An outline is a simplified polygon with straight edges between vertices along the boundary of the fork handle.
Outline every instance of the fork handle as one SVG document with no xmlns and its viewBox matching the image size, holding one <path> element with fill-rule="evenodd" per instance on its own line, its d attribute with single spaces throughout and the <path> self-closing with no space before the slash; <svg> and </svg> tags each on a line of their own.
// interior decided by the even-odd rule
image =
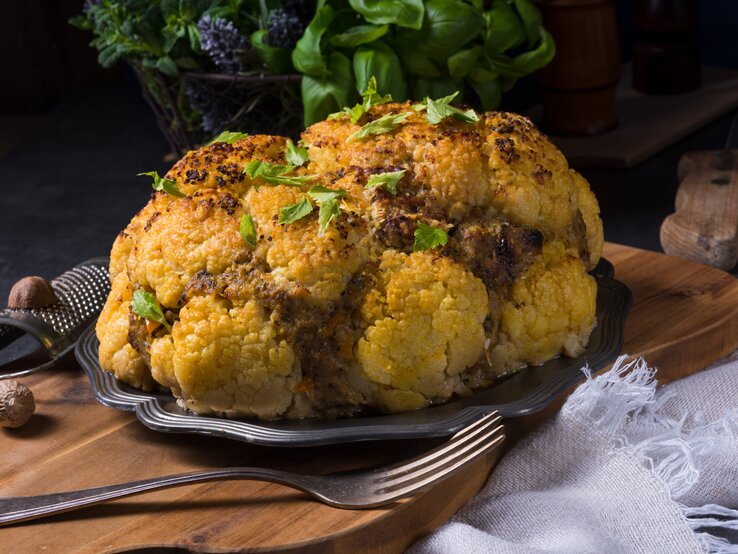
<svg viewBox="0 0 738 554">
<path fill-rule="evenodd" d="M 288 486 L 315 496 L 320 496 L 306 489 L 311 480 L 309 476 L 298 475 L 264 468 L 224 468 L 222 469 L 160 477 L 125 483 L 74 491 L 24 497 L 0 498 L 0 526 L 12 523 L 31 520 L 54 514 L 62 513 L 101 503 L 150 491 L 209 481 L 222 480 L 245 479 L 272 482 Z"/>
</svg>

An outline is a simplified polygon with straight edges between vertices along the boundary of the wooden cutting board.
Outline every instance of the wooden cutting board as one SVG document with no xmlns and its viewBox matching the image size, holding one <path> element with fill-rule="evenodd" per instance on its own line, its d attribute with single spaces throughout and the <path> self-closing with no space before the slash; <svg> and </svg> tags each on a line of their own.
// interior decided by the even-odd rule
<svg viewBox="0 0 738 554">
<path fill-rule="evenodd" d="M 453 478 L 416 497 L 382 508 L 360 511 L 337 510 L 310 500 L 305 495 L 277 485 L 245 481 L 201 484 L 157 492 L 43 520 L 0 529 L 0 551 L 94 553 L 148 547 L 178 546 L 186 551 L 227 552 L 238 550 L 320 552 L 397 552 L 450 517 L 483 485 L 500 452 L 495 453 Z M 64 366 L 24 380 L 36 394 L 37 413 L 25 427 L 17 430 L 0 429 L 3 470 L 0 475 L 1 496 L 38 494 L 94 486 L 178 472 L 234 465 L 261 464 L 319 473 L 368 465 L 402 457 L 430 448 L 439 441 L 406 441 L 354 444 L 302 449 L 270 449 L 209 437 L 161 434 L 148 430 L 131 414 L 97 405 L 81 370 L 72 359 Z M 663 383 L 694 373 L 738 348 L 738 281 L 729 274 L 696 263 L 608 243 L 605 254 L 615 265 L 617 278 L 630 286 L 635 300 L 626 327 L 625 353 L 644 355 L 649 362 L 660 367 L 658 378 Z M 554 412 L 564 396 L 545 413 L 509 421 L 509 430 L 514 439 Z"/>
</svg>

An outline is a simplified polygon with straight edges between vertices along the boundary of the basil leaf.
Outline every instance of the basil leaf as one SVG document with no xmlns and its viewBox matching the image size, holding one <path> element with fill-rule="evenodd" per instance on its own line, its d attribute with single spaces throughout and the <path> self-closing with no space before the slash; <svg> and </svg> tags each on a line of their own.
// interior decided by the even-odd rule
<svg viewBox="0 0 738 554">
<path fill-rule="evenodd" d="M 250 41 L 254 51 L 259 60 L 272 74 L 285 74 L 293 72 L 292 51 L 288 48 L 283 48 L 275 47 L 267 43 L 268 35 L 268 30 L 258 30 L 251 34 Z"/>
<path fill-rule="evenodd" d="M 256 230 L 254 221 L 251 215 L 246 214 L 242 216 L 240 223 L 240 233 L 244 241 L 248 245 L 254 249 L 256 245 Z"/>
<path fill-rule="evenodd" d="M 425 103 L 427 107 L 426 115 L 428 122 L 435 125 L 447 118 L 451 117 L 457 120 L 467 123 L 475 123 L 479 121 L 479 117 L 473 109 L 463 111 L 450 105 L 450 102 L 456 97 L 458 93 L 457 93 L 435 100 L 426 97 Z"/>
<path fill-rule="evenodd" d="M 484 13 L 484 18 L 486 23 L 485 52 L 488 56 L 503 52 L 521 45 L 525 42 L 526 36 L 525 28 L 512 7 L 507 0 L 493 0 L 492 7 Z"/>
<path fill-rule="evenodd" d="M 343 33 L 335 35 L 329 41 L 331 45 L 338 47 L 353 48 L 373 41 L 385 35 L 389 30 L 389 25 L 384 25 L 380 26 L 374 25 L 360 25 L 346 29 Z"/>
<path fill-rule="evenodd" d="M 389 192 L 395 196 L 397 193 L 397 184 L 404 175 L 406 170 L 399 170 L 401 171 L 390 172 L 372 175 L 368 180 L 365 189 L 369 189 L 382 186 Z"/>
<path fill-rule="evenodd" d="M 416 46 L 412 45 L 398 44 L 397 49 L 404 68 L 410 73 L 417 76 L 429 78 L 440 77 L 441 73 L 431 60 L 424 54 L 418 51 Z"/>
<path fill-rule="evenodd" d="M 531 0 L 513 0 L 523 22 L 528 40 L 528 46 L 531 47 L 541 38 L 541 30 L 543 23 L 541 14 Z"/>
<path fill-rule="evenodd" d="M 476 66 L 481 52 L 481 46 L 476 46 L 465 50 L 461 50 L 450 57 L 447 62 L 449 73 L 452 77 L 465 77 Z"/>
<path fill-rule="evenodd" d="M 304 121 L 306 126 L 324 119 L 330 114 L 339 110 L 351 102 L 351 94 L 354 82 L 351 63 L 347 57 L 338 52 L 333 52 L 329 59 L 328 66 L 330 70 L 330 75 L 319 77 L 303 75 L 301 89 L 304 108 Z"/>
<path fill-rule="evenodd" d="M 222 132 L 217 136 L 207 143 L 208 146 L 218 142 L 223 142 L 229 144 L 231 144 L 240 139 L 248 136 L 247 133 L 236 132 L 226 131 L 228 130 Z"/>
<path fill-rule="evenodd" d="M 414 29 L 419 29 L 422 27 L 424 15 L 424 4 L 423 0 L 349 0 L 349 3 L 354 10 L 364 16 L 365 19 L 371 23 L 380 24 L 394 24 L 400 27 L 406 27 Z"/>
<path fill-rule="evenodd" d="M 322 54 L 321 41 L 335 15 L 334 9 L 327 5 L 323 5 L 317 9 L 315 15 L 296 44 L 295 48 L 292 53 L 292 59 L 295 69 L 301 73 L 316 77 L 326 77 L 332 72 Z M 308 98 L 303 94 L 303 99 Z"/>
<path fill-rule="evenodd" d="M 347 142 L 358 139 L 362 139 L 372 135 L 378 135 L 390 132 L 394 130 L 411 115 L 411 112 L 406 112 L 399 114 L 387 114 L 377 119 L 366 124 L 358 130 L 353 133 L 347 138 Z"/>
<path fill-rule="evenodd" d="M 139 289 L 134 291 L 131 306 L 132 311 L 138 315 L 146 319 L 162 324 L 167 330 L 171 332 L 171 326 L 165 317 L 161 307 L 153 294 Z"/>
<path fill-rule="evenodd" d="M 414 90 L 414 97 L 419 98 L 431 97 L 434 98 L 452 94 L 463 89 L 464 81 L 461 79 L 441 78 L 437 79 L 425 79 L 421 78 L 416 80 Z"/>
<path fill-rule="evenodd" d="M 496 77 L 486 80 L 478 81 L 472 77 L 470 80 L 471 87 L 473 88 L 480 100 L 483 110 L 487 111 L 491 111 L 495 109 L 499 106 L 501 99 L 501 87 L 499 82 Z"/>
<path fill-rule="evenodd" d="M 407 90 L 400 60 L 395 51 L 382 41 L 376 41 L 371 44 L 357 48 L 353 57 L 353 68 L 358 90 L 366 90 L 370 77 L 374 77 L 382 84 L 383 90 L 389 92 L 392 99 L 403 102 L 407 97 Z M 365 109 L 375 104 L 366 105 L 366 95 L 365 98 Z"/>
<path fill-rule="evenodd" d="M 308 159 L 308 152 L 306 148 L 300 146 L 296 146 L 291 139 L 287 139 L 285 156 L 288 163 L 294 166 L 302 166 Z"/>
<path fill-rule="evenodd" d="M 346 191 L 342 189 L 330 189 L 321 185 L 317 185 L 310 188 L 308 192 L 308 195 L 319 204 L 332 200 L 348 196 L 347 195 Z"/>
<path fill-rule="evenodd" d="M 419 222 L 414 234 L 414 240 L 413 251 L 415 252 L 422 251 L 438 247 L 445 246 L 448 240 L 448 236 L 445 230 L 436 228 L 425 224 L 421 222 Z"/>
<path fill-rule="evenodd" d="M 401 39 L 416 45 L 417 49 L 433 59 L 446 61 L 449 57 L 478 35 L 483 27 L 484 19 L 481 13 L 472 6 L 461 0 L 427 0 L 426 5 L 426 13 L 421 30 L 415 31 L 403 31 Z"/>
<path fill-rule="evenodd" d="M 290 224 L 312 213 L 313 207 L 308 198 L 305 195 L 300 201 L 294 204 L 288 205 L 280 208 L 278 222 L 281 224 Z"/>
<path fill-rule="evenodd" d="M 152 186 L 153 190 L 158 191 L 163 191 L 178 198 L 186 197 L 186 195 L 180 191 L 175 181 L 173 180 L 160 177 L 156 171 L 150 172 L 138 173 L 137 176 L 147 176 L 152 177 L 153 181 Z"/>
<path fill-rule="evenodd" d="M 534 50 L 517 55 L 512 60 L 509 69 L 513 71 L 512 75 L 522 76 L 533 72 L 547 65 L 555 56 L 556 50 L 553 38 L 545 29 L 540 28 L 541 44 Z"/>
<path fill-rule="evenodd" d="M 307 182 L 316 178 L 312 175 L 305 175 L 299 176 L 295 175 L 289 176 L 288 173 L 294 171 L 295 167 L 290 165 L 274 164 L 258 160 L 252 160 L 246 166 L 243 172 L 248 175 L 249 178 L 254 179 L 259 178 L 269 185 L 275 186 L 280 185 L 301 187 Z"/>
<path fill-rule="evenodd" d="M 336 199 L 332 199 L 320 204 L 319 215 L 318 222 L 319 220 L 319 229 L 318 236 L 323 236 L 330 222 L 341 214 L 340 201 Z"/>
</svg>

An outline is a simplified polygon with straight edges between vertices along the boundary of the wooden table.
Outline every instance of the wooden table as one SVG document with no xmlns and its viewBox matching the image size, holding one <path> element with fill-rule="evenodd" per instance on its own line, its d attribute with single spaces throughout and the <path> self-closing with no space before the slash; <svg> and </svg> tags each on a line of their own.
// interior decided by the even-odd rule
<svg viewBox="0 0 738 554">
<path fill-rule="evenodd" d="M 353 552 L 371 545 L 374 552 L 397 552 L 448 518 L 482 486 L 497 458 L 498 452 L 428 492 L 384 508 L 359 511 L 336 510 L 311 500 L 306 495 L 278 485 L 246 481 L 209 483 L 156 492 L 36 522 L 0 529 L 0 552 L 87 552 L 120 551 L 136 547 L 177 546 L 198 551 L 219 552 L 247 549 L 252 551 Z M 272 449 L 201 436 L 161 434 L 145 428 L 132 414 L 98 406 L 80 368 L 71 360 L 61 367 L 25 380 L 35 393 L 39 410 L 23 429 L 0 431 L 4 468 L 0 481 L 3 496 L 36 494 L 94 486 L 178 472 L 243 464 L 260 464 L 318 473 L 368 465 L 403 457 L 429 448 L 438 441 L 403 441 L 344 445 L 299 449 Z M 650 363 L 661 367 L 658 376 L 661 384 L 695 372 L 738 347 L 738 281 L 730 275 L 698 264 L 609 243 L 605 254 L 615 265 L 617 278 L 626 283 L 634 294 L 634 304 L 626 326 L 625 352 L 644 355 Z M 543 412 L 507 422 L 510 443 L 556 412 L 565 395 Z"/>
</svg>

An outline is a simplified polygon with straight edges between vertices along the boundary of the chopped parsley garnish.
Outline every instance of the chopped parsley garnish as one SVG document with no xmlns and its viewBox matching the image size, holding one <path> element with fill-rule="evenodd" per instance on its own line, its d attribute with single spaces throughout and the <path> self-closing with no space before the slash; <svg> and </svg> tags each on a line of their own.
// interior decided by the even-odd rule
<svg viewBox="0 0 738 554">
<path fill-rule="evenodd" d="M 306 195 L 305 195 L 299 202 L 280 208 L 278 222 L 281 224 L 290 224 L 312 213 L 313 207 Z"/>
<path fill-rule="evenodd" d="M 288 163 L 294 166 L 302 166 L 308 159 L 308 153 L 307 149 L 299 145 L 296 146 L 291 139 L 287 139 L 285 156 Z"/>
<path fill-rule="evenodd" d="M 180 191 L 175 181 L 173 180 L 160 177 L 156 171 L 150 172 L 138 173 L 137 176 L 148 176 L 153 178 L 152 188 L 156 191 L 163 191 L 173 196 L 180 198 L 187 196 Z"/>
<path fill-rule="evenodd" d="M 369 80 L 366 88 L 362 94 L 363 102 L 357 104 L 352 108 L 345 107 L 341 112 L 337 112 L 329 115 L 327 119 L 335 119 L 345 114 L 350 116 L 351 123 L 356 124 L 360 119 L 372 106 L 379 105 L 392 101 L 391 95 L 380 95 L 377 91 L 377 83 L 376 79 L 373 75 Z"/>
<path fill-rule="evenodd" d="M 207 144 L 208 146 L 218 142 L 223 142 L 229 144 L 248 136 L 248 134 L 246 133 L 228 131 L 224 131 L 214 138 Z"/>
<path fill-rule="evenodd" d="M 366 124 L 347 138 L 347 142 L 358 139 L 362 139 L 372 135 L 378 135 L 390 132 L 394 130 L 411 115 L 411 111 L 398 114 L 387 114 Z"/>
<path fill-rule="evenodd" d="M 278 186 L 276 185 L 296 186 L 300 187 L 315 177 L 311 175 L 304 175 L 300 176 L 294 175 L 287 175 L 296 169 L 294 165 L 273 164 L 259 160 L 252 160 L 245 167 L 244 172 L 252 179 L 259 178 L 269 185 Z"/>
<path fill-rule="evenodd" d="M 240 223 L 240 233 L 245 243 L 251 247 L 255 249 L 256 243 L 256 230 L 254 221 L 251 215 L 246 214 L 242 216 Z"/>
<path fill-rule="evenodd" d="M 341 189 L 335 190 L 318 185 L 311 187 L 307 194 L 319 205 L 319 230 L 318 235 L 323 236 L 330 222 L 341 214 L 340 199 L 347 195 L 346 191 Z"/>
<path fill-rule="evenodd" d="M 395 195 L 397 194 L 397 184 L 404 175 L 405 174 L 405 170 L 398 171 L 372 175 L 369 179 L 365 187 L 367 189 L 383 186 L 389 193 Z"/>
<path fill-rule="evenodd" d="M 131 305 L 133 312 L 146 319 L 162 324 L 167 330 L 171 332 L 171 326 L 164 316 L 162 309 L 160 305 L 153 294 L 142 290 L 136 290 L 133 294 Z"/>
<path fill-rule="evenodd" d="M 437 124 L 449 117 L 467 123 L 475 123 L 479 121 L 479 117 L 473 109 L 464 111 L 451 105 L 450 104 L 458 94 L 458 91 L 448 96 L 434 100 L 426 97 L 421 104 L 416 104 L 413 108 L 417 111 L 421 111 L 426 110 L 426 117 L 429 123 L 433 124 Z"/>
<path fill-rule="evenodd" d="M 413 251 L 415 252 L 422 251 L 438 247 L 445 246 L 448 240 L 448 236 L 445 230 L 436 228 L 425 224 L 421 222 L 419 222 L 414 234 L 414 240 Z"/>
</svg>

